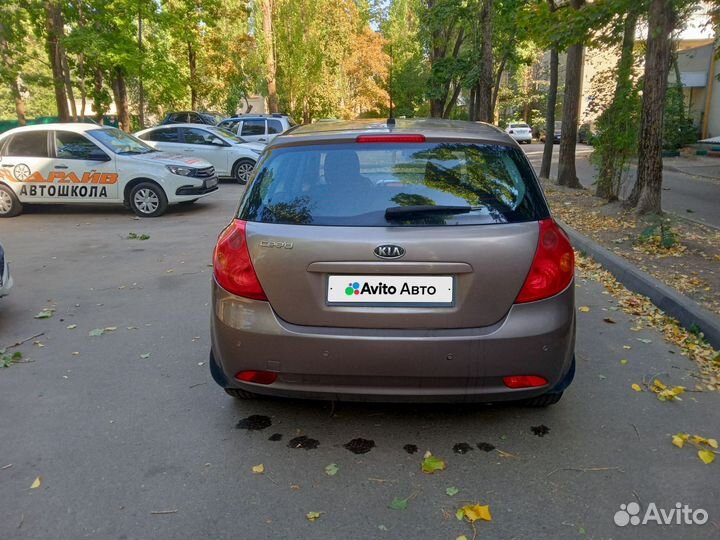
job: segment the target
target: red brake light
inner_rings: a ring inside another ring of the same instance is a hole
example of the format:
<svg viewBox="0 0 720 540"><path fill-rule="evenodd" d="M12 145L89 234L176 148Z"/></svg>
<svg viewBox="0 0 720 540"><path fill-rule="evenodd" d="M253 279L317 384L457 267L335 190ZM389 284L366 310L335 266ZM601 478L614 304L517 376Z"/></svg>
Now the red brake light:
<svg viewBox="0 0 720 540"><path fill-rule="evenodd" d="M544 378L539 376L529 375L522 376L521 374L517 376L509 376L503 377L503 382L506 387L513 389L545 386L549 382Z"/></svg>
<svg viewBox="0 0 720 540"><path fill-rule="evenodd" d="M514 303L523 303L536 301L556 295L567 287L573 278L574 270L574 253L567 235L551 218L539 222L539 233L537 249L530 270L523 286Z"/></svg>
<svg viewBox="0 0 720 540"><path fill-rule="evenodd" d="M214 252L213 262L215 279L222 288L235 295L258 300L267 301L267 298L254 270L248 250L246 238L246 222L241 220L234 220L219 236Z"/></svg>
<svg viewBox="0 0 720 540"><path fill-rule="evenodd" d="M426 141L425 135L395 135L391 134L389 135L361 135L357 137L356 142L359 143L421 143Z"/></svg>
<svg viewBox="0 0 720 540"><path fill-rule="evenodd" d="M244 371L236 373L235 377L237 380L259 384L268 385L274 383L277 379L278 374L274 372L264 371Z"/></svg>

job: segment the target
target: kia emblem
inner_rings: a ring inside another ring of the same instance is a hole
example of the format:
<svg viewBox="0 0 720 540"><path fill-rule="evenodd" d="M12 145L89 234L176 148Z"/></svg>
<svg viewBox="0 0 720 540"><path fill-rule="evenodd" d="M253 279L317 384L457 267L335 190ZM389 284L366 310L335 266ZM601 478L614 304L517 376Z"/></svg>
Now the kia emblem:
<svg viewBox="0 0 720 540"><path fill-rule="evenodd" d="M400 246L388 244L389 245L381 245L376 247L373 252L378 258L385 259L397 259L403 257L405 254L405 249Z"/></svg>

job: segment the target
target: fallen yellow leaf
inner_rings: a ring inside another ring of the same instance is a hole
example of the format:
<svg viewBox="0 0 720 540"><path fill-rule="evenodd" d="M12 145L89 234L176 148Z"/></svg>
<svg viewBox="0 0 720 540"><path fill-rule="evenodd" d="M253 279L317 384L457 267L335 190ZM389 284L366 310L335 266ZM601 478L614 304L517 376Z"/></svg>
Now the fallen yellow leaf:
<svg viewBox="0 0 720 540"><path fill-rule="evenodd" d="M586 306L581 306L577 309L581 312L586 313L590 311L590 307Z"/></svg>
<svg viewBox="0 0 720 540"><path fill-rule="evenodd" d="M306 518L310 521L314 521L320 518L320 516L325 512L309 512L306 514Z"/></svg>
<svg viewBox="0 0 720 540"><path fill-rule="evenodd" d="M708 445L715 449L718 449L718 441L715 439L714 439L710 438L712 439L707 439L707 441L706 441Z"/></svg>
<svg viewBox="0 0 720 540"><path fill-rule="evenodd" d="M42 480L40 476L38 476L33 482L31 486L30 485L30 489L36 489L40 487L42 483Z"/></svg>
<svg viewBox="0 0 720 540"><path fill-rule="evenodd" d="M715 453L709 450L699 450L698 452L698 456L703 463L708 464L712 463L715 459Z"/></svg>
<svg viewBox="0 0 720 540"><path fill-rule="evenodd" d="M264 466L263 464L259 464L252 467L252 472L255 474L263 474L264 472Z"/></svg>
<svg viewBox="0 0 720 540"><path fill-rule="evenodd" d="M492 521L492 517L490 512L489 505L479 505L467 505L462 507L461 509L465 518L472 523L478 520Z"/></svg>
<svg viewBox="0 0 720 540"><path fill-rule="evenodd" d="M468 540L466 535L461 535L456 538L456 540Z"/></svg>
<svg viewBox="0 0 720 540"><path fill-rule="evenodd" d="M681 437L677 435L674 435L672 439L672 444L679 448L683 448L685 440Z"/></svg>
<svg viewBox="0 0 720 540"><path fill-rule="evenodd" d="M640 385L636 383L633 383L631 387L631 388L637 392L642 392L642 389Z"/></svg>

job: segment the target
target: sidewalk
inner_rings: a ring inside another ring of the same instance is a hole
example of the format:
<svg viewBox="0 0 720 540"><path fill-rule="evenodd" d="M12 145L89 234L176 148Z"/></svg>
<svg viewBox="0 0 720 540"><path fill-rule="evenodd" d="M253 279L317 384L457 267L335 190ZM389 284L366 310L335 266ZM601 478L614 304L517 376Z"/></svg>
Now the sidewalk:
<svg viewBox="0 0 720 540"><path fill-rule="evenodd" d="M720 181L720 158L714 157L690 155L663 159L663 169L688 175L690 176Z"/></svg>
<svg viewBox="0 0 720 540"><path fill-rule="evenodd" d="M668 215L661 220L656 217L640 217L625 209L621 203L608 203L594 196L590 190L584 189L576 190L562 187L550 182L545 182L543 187L554 215L581 235L677 292L696 303L718 321L720 317L720 232L716 229Z"/></svg>

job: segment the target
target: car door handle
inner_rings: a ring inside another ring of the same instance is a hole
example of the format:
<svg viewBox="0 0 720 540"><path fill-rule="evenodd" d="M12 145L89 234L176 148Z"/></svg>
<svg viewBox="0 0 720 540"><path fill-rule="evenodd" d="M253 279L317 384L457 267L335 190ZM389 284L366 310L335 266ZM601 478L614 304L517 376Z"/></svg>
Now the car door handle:
<svg viewBox="0 0 720 540"><path fill-rule="evenodd" d="M6 163L1 165L4 167L13 167L14 165L15 164L10 164Z"/></svg>
<svg viewBox="0 0 720 540"><path fill-rule="evenodd" d="M258 141L260 142L264 142L267 140L264 138L259 138Z"/></svg>
<svg viewBox="0 0 720 540"><path fill-rule="evenodd" d="M62 165L57 165L53 168L58 169L68 169L68 166Z"/></svg>

